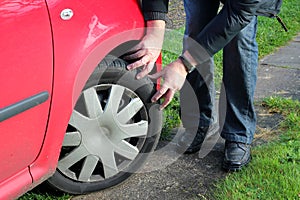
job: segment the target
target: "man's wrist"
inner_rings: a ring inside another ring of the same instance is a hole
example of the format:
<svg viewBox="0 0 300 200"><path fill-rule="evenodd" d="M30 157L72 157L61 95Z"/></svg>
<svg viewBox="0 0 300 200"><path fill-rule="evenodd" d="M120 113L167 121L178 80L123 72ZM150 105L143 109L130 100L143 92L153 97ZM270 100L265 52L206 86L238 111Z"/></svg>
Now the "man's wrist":
<svg viewBox="0 0 300 200"><path fill-rule="evenodd" d="M185 68L187 73L189 73L193 71L196 67L189 62L185 57L184 55L181 55L177 58L180 59L183 64Z"/></svg>
<svg viewBox="0 0 300 200"><path fill-rule="evenodd" d="M159 28L164 30L166 25L165 21L161 20L148 20L150 21L146 21L147 28Z"/></svg>

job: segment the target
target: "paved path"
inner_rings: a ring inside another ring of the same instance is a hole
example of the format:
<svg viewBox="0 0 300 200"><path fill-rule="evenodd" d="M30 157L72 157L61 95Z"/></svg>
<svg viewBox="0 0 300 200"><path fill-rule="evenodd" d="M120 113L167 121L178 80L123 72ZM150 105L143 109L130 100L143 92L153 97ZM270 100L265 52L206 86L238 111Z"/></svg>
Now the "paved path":
<svg viewBox="0 0 300 200"><path fill-rule="evenodd" d="M272 54L267 56L260 61L260 65L258 69L258 75L257 88L255 96L258 99L268 96L274 95L278 95L286 97L291 97L300 100L300 34L292 40L288 45L281 48Z"/></svg>

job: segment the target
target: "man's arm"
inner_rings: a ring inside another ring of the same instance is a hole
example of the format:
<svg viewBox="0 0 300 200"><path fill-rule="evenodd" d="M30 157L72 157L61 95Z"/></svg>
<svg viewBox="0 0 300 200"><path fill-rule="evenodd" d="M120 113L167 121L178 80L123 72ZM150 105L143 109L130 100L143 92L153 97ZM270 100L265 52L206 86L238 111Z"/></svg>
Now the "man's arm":
<svg viewBox="0 0 300 200"><path fill-rule="evenodd" d="M137 76L137 78L141 78L151 72L157 59L159 56L162 48L164 36L166 15L168 11L168 0L142 0L142 9L145 21L146 21L146 34L139 43L139 44L130 50L131 54L124 57L125 59L130 60L137 60L126 67L129 69L130 70L140 67L143 67L143 69Z"/></svg>
<svg viewBox="0 0 300 200"><path fill-rule="evenodd" d="M255 16L255 12L259 5L261 0L227 0L221 10L215 18L196 36L195 40L189 38L186 43L188 45L185 47L186 51L182 55L188 55L184 57L193 57L190 61L193 65L201 64L206 61L210 58L216 53L227 45L244 27L248 25Z"/></svg>

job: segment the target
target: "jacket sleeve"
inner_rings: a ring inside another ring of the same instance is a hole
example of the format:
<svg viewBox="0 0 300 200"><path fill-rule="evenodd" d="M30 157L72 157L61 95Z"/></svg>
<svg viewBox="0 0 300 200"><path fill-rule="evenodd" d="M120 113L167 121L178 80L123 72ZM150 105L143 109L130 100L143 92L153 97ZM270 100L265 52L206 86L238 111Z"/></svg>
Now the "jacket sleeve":
<svg viewBox="0 0 300 200"><path fill-rule="evenodd" d="M206 61L210 58L216 53L223 48L246 26L248 25L255 16L255 11L257 8L260 0L227 0L218 15L193 39L187 37L185 45L185 50L189 53L197 64L201 64Z"/></svg>
<svg viewBox="0 0 300 200"><path fill-rule="evenodd" d="M142 0L142 9L145 21L146 20L166 20L166 15L168 11L168 4L169 0Z"/></svg>

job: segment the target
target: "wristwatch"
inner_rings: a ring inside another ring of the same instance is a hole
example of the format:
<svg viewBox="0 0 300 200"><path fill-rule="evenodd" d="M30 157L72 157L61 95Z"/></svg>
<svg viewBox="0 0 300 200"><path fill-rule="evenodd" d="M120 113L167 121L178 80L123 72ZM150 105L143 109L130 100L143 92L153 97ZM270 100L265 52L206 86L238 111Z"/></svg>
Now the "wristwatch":
<svg viewBox="0 0 300 200"><path fill-rule="evenodd" d="M181 60L184 65L187 72L188 73L192 72L196 67L191 64L183 55L180 55L178 58Z"/></svg>

